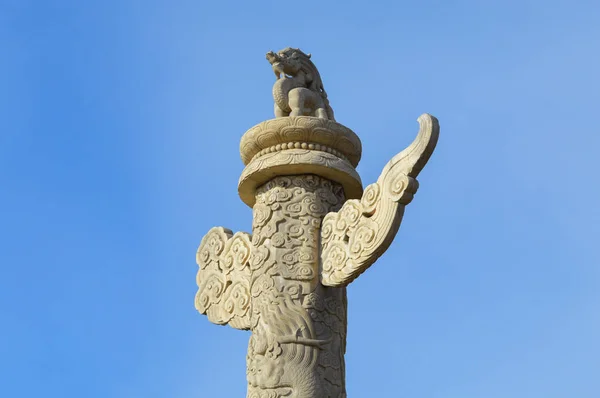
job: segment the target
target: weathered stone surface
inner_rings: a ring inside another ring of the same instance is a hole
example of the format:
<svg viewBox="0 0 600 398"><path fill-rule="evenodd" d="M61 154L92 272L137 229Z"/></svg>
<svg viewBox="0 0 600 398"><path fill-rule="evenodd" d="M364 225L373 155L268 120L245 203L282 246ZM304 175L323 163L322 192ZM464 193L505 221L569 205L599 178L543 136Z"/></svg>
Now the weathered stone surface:
<svg viewBox="0 0 600 398"><path fill-rule="evenodd" d="M220 227L211 229L202 240L196 256L198 265L196 308L212 322L252 331L247 354L248 398L294 397L298 398L345 397L344 357L346 341L346 286L368 268L390 245L401 223L405 206L410 203L418 187L417 176L427 162L437 143L439 126L435 117L425 114L419 118L420 130L414 142L388 162L378 180L364 190L355 168L361 156L361 142L351 130L335 122L317 70L307 55L296 49L289 48L277 53L266 54L279 78L274 88L277 118L257 125L245 134L239 147L245 167L237 188L243 201L253 208L252 234L231 231ZM297 79L283 98L280 91L287 86L279 81Z"/></svg>
<svg viewBox="0 0 600 398"><path fill-rule="evenodd" d="M244 134L240 146L241 157L246 166L239 180L238 192L242 200L250 207L254 206L256 189L276 176L283 175L315 174L341 184L344 189L347 198L360 198L363 190L361 180L355 169L361 157L361 143L357 135L346 127L333 121L311 117L287 117L264 121Z"/></svg>
<svg viewBox="0 0 600 398"><path fill-rule="evenodd" d="M303 53L300 49L288 47L276 53L269 51L266 56L275 73L277 80L273 87L273 95L275 103L275 117L296 116L313 116L324 119L335 120L319 72L310 59L312 55Z"/></svg>
<svg viewBox="0 0 600 398"><path fill-rule="evenodd" d="M311 117L298 116L272 119L262 122L248 130L243 136L240 143L240 155L245 166L255 157L280 150L291 149L290 144L297 149L307 149L321 151L327 151L345 159L355 168L361 159L362 147L359 137L349 128L333 121Z"/></svg>
<svg viewBox="0 0 600 398"><path fill-rule="evenodd" d="M339 212L327 214L323 223L321 236L322 284L329 286L343 286L348 284L375 262L388 248L396 234L401 223L405 206L411 202L418 188L417 176L424 166L432 153L437 142L439 131L438 119L426 114L419 118L421 128L417 137L411 145L389 161L377 181L366 188L361 199L346 201Z"/></svg>

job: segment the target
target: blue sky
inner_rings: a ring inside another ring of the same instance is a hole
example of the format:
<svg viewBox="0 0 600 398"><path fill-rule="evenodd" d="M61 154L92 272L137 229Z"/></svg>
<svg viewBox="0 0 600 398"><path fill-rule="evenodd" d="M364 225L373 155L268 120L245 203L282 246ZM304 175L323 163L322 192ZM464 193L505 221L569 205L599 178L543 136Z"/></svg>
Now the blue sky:
<svg viewBox="0 0 600 398"><path fill-rule="evenodd" d="M237 180L243 168L238 150L240 136L253 125L272 116L271 87L274 77L263 54L293 45L313 54L338 121L352 128L362 139L364 150L359 170L365 184L375 181L386 161L410 142L418 130L416 118L425 111L440 118L441 135L437 150L419 178L421 187L392 246L376 264L349 287L347 383L349 397L490 398L596 398L600 389L600 271L598 189L600 129L596 120L600 107L600 3L594 1L357 1L334 2L194 1L50 1L4 0L0 2L0 207L2 211L0 366L0 395L8 397L169 398L244 396L247 333L214 325L194 310L196 248L205 232L216 225L249 232L252 214L237 196Z"/></svg>

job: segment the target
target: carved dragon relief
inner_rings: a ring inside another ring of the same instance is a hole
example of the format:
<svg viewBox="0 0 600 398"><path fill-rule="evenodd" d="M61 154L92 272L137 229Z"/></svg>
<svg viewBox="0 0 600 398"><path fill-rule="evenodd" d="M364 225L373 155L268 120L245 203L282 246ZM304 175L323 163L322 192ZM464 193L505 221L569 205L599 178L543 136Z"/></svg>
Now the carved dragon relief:
<svg viewBox="0 0 600 398"><path fill-rule="evenodd" d="M429 114L421 115L419 133L411 145L388 162L377 181L364 190L355 169L361 154L360 140L351 130L335 122L317 70L307 55L297 49L287 48L278 53L268 52L267 57L278 77L274 90L276 119L264 122L249 130L242 139L240 149L245 166L238 188L242 200L253 208L252 234L231 231L220 227L212 228L202 240L196 255L198 292L195 301L196 309L214 323L252 331L248 347L247 362L248 398L297 398L346 397L344 356L346 347L347 306L346 287L380 257L391 243L401 223L405 206L410 203L418 187L417 177L434 150L439 134L438 120Z"/></svg>
<svg viewBox="0 0 600 398"><path fill-rule="evenodd" d="M317 176L306 175L292 177L277 177L258 189L256 203L253 210L253 234L235 233L220 227L211 229L203 239L197 253L198 272L197 281L199 289L196 295L196 309L217 324L228 324L234 328L252 330L247 357L248 397L345 397L343 381L346 317L346 289L328 289L319 283L319 232L323 217L331 210L338 210L344 201L343 187Z"/></svg>

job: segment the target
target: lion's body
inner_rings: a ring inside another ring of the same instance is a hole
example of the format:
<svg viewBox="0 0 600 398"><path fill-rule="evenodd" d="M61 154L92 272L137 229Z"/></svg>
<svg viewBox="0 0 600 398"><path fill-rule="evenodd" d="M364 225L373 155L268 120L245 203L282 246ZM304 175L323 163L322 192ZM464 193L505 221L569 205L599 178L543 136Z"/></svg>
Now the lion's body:
<svg viewBox="0 0 600 398"><path fill-rule="evenodd" d="M296 116L311 116L334 120L333 111L329 104L318 70L312 62L310 56L297 49L287 48L276 54L272 52L267 54L267 58L272 65L278 79L273 87L273 94L275 105L275 117Z"/></svg>

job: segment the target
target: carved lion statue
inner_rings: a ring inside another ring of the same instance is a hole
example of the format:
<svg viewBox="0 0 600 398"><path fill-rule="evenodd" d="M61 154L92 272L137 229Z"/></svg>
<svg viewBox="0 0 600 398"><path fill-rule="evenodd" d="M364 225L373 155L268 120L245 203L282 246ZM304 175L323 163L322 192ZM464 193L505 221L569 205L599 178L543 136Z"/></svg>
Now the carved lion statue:
<svg viewBox="0 0 600 398"><path fill-rule="evenodd" d="M303 53L300 49L288 47L275 54L272 50L265 55L272 67L277 79L273 87L275 117L296 116L312 116L335 121L333 111L329 104L320 75L316 67L310 59L311 55Z"/></svg>

